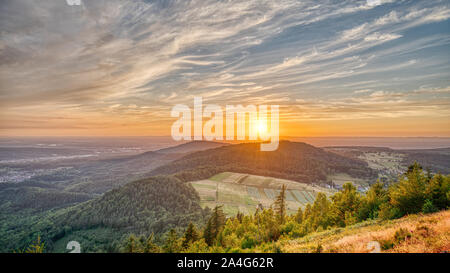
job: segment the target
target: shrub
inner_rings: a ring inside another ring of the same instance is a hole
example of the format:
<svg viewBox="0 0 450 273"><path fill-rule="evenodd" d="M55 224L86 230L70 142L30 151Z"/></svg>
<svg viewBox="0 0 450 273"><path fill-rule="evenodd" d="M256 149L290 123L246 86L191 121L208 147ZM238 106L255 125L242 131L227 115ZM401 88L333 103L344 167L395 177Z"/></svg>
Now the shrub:
<svg viewBox="0 0 450 273"><path fill-rule="evenodd" d="M246 234L241 244L241 248L244 249L248 249L254 247L257 243L257 242L254 238L249 235Z"/></svg>
<svg viewBox="0 0 450 273"><path fill-rule="evenodd" d="M282 251L280 245L278 243L274 243L273 246L273 250L272 248L273 253L282 253Z"/></svg>
<svg viewBox="0 0 450 273"><path fill-rule="evenodd" d="M382 205L381 203L379 214L378 212L378 217L384 220L387 220L394 219L402 217L402 214L399 208L393 206L389 203L383 203Z"/></svg>
<svg viewBox="0 0 450 273"><path fill-rule="evenodd" d="M422 212L425 213L431 213L436 212L438 211L438 207L437 209L432 202L432 201L427 199L424 204L422 208Z"/></svg>
<svg viewBox="0 0 450 273"><path fill-rule="evenodd" d="M312 252L315 253L322 253L323 251L323 246L319 243L314 249Z"/></svg>
<svg viewBox="0 0 450 273"><path fill-rule="evenodd" d="M281 226L281 234L288 234L297 226L299 225L293 222L294 221L290 221Z"/></svg>
<svg viewBox="0 0 450 273"><path fill-rule="evenodd" d="M388 250L393 248L394 247L394 243L393 241L388 239L389 240L379 240L380 246L382 250Z"/></svg>
<svg viewBox="0 0 450 273"><path fill-rule="evenodd" d="M412 235L408 230L404 228L400 228L395 232L393 240L394 240L395 245L399 244L407 239L412 237Z"/></svg>

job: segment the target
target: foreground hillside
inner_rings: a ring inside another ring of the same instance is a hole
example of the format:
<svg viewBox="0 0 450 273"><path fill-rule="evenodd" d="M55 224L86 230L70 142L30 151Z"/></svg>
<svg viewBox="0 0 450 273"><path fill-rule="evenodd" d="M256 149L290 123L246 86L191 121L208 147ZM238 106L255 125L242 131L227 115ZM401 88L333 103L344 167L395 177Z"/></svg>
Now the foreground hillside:
<svg viewBox="0 0 450 273"><path fill-rule="evenodd" d="M295 214L288 214L288 189L284 185L270 208L256 210L254 214L246 215L239 213L234 217L227 218L221 206L215 208L203 229L198 232L194 225L189 225L180 239L175 229L170 232L161 248L144 242L137 244L131 236L125 249L128 252L294 252L364 252L362 248L372 241L378 241L374 245L380 247L380 251L428 252L448 250L449 219L447 214L441 217L419 219L415 222L417 215L434 213L440 211L447 211L450 206L450 177L439 174L431 175L425 173L420 165L416 163L409 167L407 172L395 183L386 188L382 183L374 183L366 193L360 193L352 183L343 184L343 189L328 197L323 192L318 193L312 205L308 203L304 209L299 208Z"/></svg>
<svg viewBox="0 0 450 273"><path fill-rule="evenodd" d="M322 232L312 234L300 239L286 241L281 243L281 250L284 252L292 252L296 253L309 252L316 252L365 253L375 251L377 243L372 242L378 242L380 248L380 252L425 253L431 253L446 252L450 251L450 210L427 215L414 215L406 216L400 219L388 221L379 221L365 222L344 228L338 228Z"/></svg>
<svg viewBox="0 0 450 273"><path fill-rule="evenodd" d="M201 225L208 215L208 211L201 209L198 195L190 185L171 177L155 177L147 179L136 181L108 192L101 196L71 207L41 213L31 217L16 217L0 214L0 252L9 252L20 249L39 236L46 242L47 251L64 252L68 241L75 240L82 244L84 252L111 251L117 251L123 238L130 233L142 234L147 236L153 233L157 239L171 228L180 229L186 226L191 222Z"/></svg>
<svg viewBox="0 0 450 273"><path fill-rule="evenodd" d="M175 175L183 181L191 181L205 179L222 172L234 172L243 173L287 179L305 183L327 183L329 174L343 173L351 177L359 178L374 182L377 176L376 172L368 167L367 163L361 160L347 157L331 152L303 143L285 141L281 141L277 150L273 152L260 152L260 144L256 143L249 143L232 145L196 152L155 169L149 173L149 176L158 175Z"/></svg>

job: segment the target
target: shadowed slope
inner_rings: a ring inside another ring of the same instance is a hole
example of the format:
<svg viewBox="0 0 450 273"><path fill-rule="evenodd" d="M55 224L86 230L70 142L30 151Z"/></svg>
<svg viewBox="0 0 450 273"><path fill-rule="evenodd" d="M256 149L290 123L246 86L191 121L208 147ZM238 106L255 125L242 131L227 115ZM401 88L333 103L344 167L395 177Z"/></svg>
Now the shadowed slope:
<svg viewBox="0 0 450 273"><path fill-rule="evenodd" d="M350 158L326 151L304 143L281 141L278 150L271 152L260 152L260 144L256 143L251 143L232 145L217 148L193 153L183 157L168 164L157 168L149 173L149 175L175 175L183 181L189 181L208 178L215 174L227 171L244 173L282 178L307 183L315 183L326 182L328 174L337 173L346 173L352 176L370 180L376 178L376 174L368 167L367 163L357 159Z"/></svg>

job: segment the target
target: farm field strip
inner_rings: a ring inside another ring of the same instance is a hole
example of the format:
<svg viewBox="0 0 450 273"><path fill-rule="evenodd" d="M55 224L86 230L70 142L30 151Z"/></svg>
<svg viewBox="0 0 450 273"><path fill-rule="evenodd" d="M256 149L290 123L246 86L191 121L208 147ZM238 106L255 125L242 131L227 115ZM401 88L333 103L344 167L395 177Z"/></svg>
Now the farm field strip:
<svg viewBox="0 0 450 273"><path fill-rule="evenodd" d="M296 182L267 177L257 176L235 173L222 173L212 177L209 179L191 182L191 184L199 194L202 206L206 206L212 208L218 205L223 205L224 211L227 215L234 215L239 211L245 213L254 213L258 204L268 207L272 205L279 193L282 184L287 185L286 197L287 209L289 213L295 213L299 207L304 207L309 203L313 203L316 195L318 191L312 189L313 187ZM325 194L329 194L328 190L324 189Z"/></svg>
<svg viewBox="0 0 450 273"><path fill-rule="evenodd" d="M312 192L307 191L303 191L301 192L305 195L306 199L310 201L311 202L315 200L315 197L310 193Z"/></svg>
<svg viewBox="0 0 450 273"><path fill-rule="evenodd" d="M291 190L291 191L295 196L300 203L305 204L310 202L305 198L305 194L304 196L299 190Z"/></svg>
<svg viewBox="0 0 450 273"><path fill-rule="evenodd" d="M249 195L253 198L258 199L262 198L261 197L257 188L247 186L247 191Z"/></svg>
<svg viewBox="0 0 450 273"><path fill-rule="evenodd" d="M297 201L290 190L287 190L286 193L286 200L288 201L297 202Z"/></svg>
<svg viewBox="0 0 450 273"><path fill-rule="evenodd" d="M267 197L268 195L268 198L274 200L279 193L279 191L273 189L265 188L263 189L266 194Z"/></svg>

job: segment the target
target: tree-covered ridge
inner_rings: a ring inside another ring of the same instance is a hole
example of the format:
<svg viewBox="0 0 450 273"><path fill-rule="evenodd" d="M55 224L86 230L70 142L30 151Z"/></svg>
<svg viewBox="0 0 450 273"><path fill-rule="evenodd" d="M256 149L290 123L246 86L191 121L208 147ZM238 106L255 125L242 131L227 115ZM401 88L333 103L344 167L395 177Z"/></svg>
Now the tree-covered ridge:
<svg viewBox="0 0 450 273"><path fill-rule="evenodd" d="M281 141L277 150L273 152L260 152L260 144L256 143L251 143L231 145L194 153L153 170L149 175L174 175L183 181L191 181L209 178L215 174L226 171L252 174L287 179L306 183L325 182L327 179L327 175L334 173L346 173L354 177L369 179L376 179L376 175L375 171L369 168L366 162L357 159L345 157L304 143L284 141Z"/></svg>
<svg viewBox="0 0 450 273"><path fill-rule="evenodd" d="M184 218L188 218L201 212L198 194L190 185L182 183L175 178L169 177L154 177L130 183L120 188L109 191L99 199L81 205L75 208L64 216L64 220L75 227L88 227L102 225L120 228L144 229L155 232L160 232L168 227L180 224Z"/></svg>
<svg viewBox="0 0 450 273"><path fill-rule="evenodd" d="M198 195L191 185L184 183L173 177L154 177L136 181L106 193L101 197L65 209L53 211L33 217L29 217L29 222L23 223L24 227L15 227L14 223L8 223L8 217L2 217L6 230L2 230L2 234L10 234L16 239L11 246L11 238L1 238L6 241L1 251L9 251L21 249L40 235L46 243L48 251L64 251L65 245L56 249L60 243L67 243L69 237L80 241L84 252L107 251L115 252L120 250L120 246L123 238L127 238L130 233L149 235L153 233L157 239L172 228L180 230L191 222L202 225L209 214L208 210L204 210L200 207Z"/></svg>
<svg viewBox="0 0 450 273"><path fill-rule="evenodd" d="M324 194L319 193L314 203L305 207L304 211L300 208L296 214L289 216L284 213L284 189L282 189L278 198L271 208L259 210L253 215L239 215L226 219L220 207L216 207L201 233L191 224L182 237L178 238L175 229L169 232L163 245L154 247L150 249L147 245L149 241L142 238L137 244L132 237L128 241L128 245L134 244L132 249L124 249L129 252L255 252L277 252L281 250L276 242L299 238L315 232L350 226L364 221L376 219L385 220L399 218L408 214L423 213L429 213L450 208L450 176L444 176L440 174L432 175L425 173L418 164L413 164L405 174L400 177L397 183L386 188L380 183L373 184L366 194L360 194L351 183L345 184L342 190L333 195L330 200ZM403 240L405 230L400 230L396 240ZM319 247L316 251L322 251Z"/></svg>
<svg viewBox="0 0 450 273"><path fill-rule="evenodd" d="M0 183L0 200L2 200L1 204L10 212L14 212L26 209L32 210L36 212L57 208L66 207L74 204L83 202L93 198L93 196L85 193L77 193L65 191L61 191L45 185L43 186L39 183L26 182L24 183Z"/></svg>

